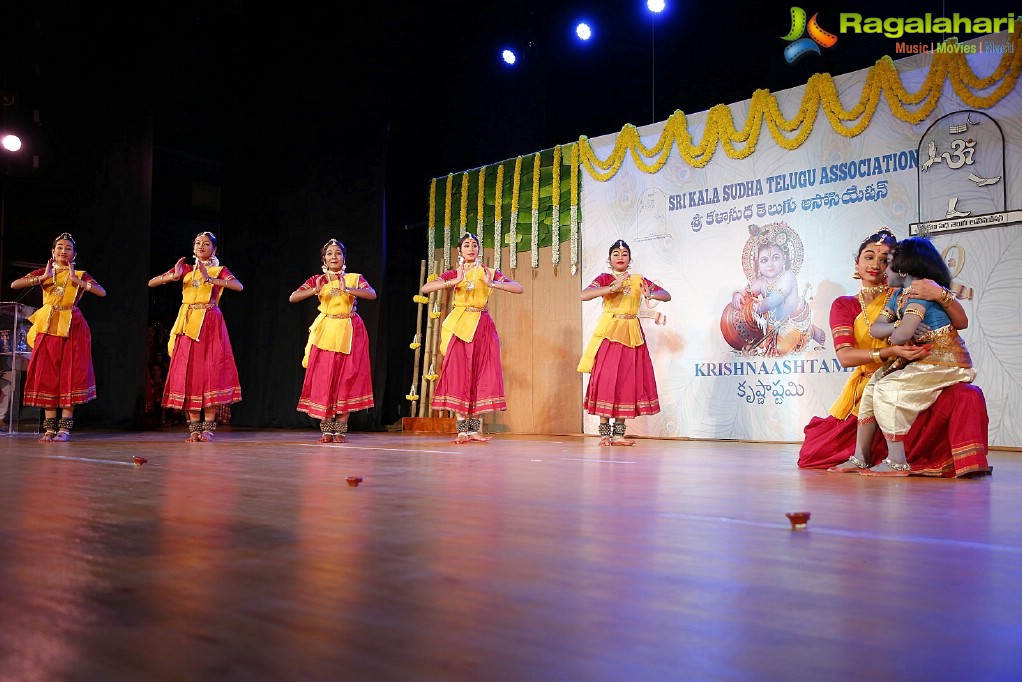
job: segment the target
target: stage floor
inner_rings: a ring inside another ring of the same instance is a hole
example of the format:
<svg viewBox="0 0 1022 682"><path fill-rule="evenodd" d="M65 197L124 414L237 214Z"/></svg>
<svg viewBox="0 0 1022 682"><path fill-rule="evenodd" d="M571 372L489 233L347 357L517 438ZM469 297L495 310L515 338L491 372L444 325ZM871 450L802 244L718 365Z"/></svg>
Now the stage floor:
<svg viewBox="0 0 1022 682"><path fill-rule="evenodd" d="M573 680L1018 680L1022 657L1022 452L992 452L993 476L969 480L883 479L796 469L798 445L640 439L636 447L601 448L594 437L498 436L490 443L453 446L445 436L352 432L346 445L319 445L314 431L221 430L212 444L188 444L181 428L159 432L77 433L72 443L38 444L28 436L0 438L0 680L7 682L213 680ZM785 512L811 511L806 529L793 531ZM363 477L358 488L345 483L348 476Z"/></svg>

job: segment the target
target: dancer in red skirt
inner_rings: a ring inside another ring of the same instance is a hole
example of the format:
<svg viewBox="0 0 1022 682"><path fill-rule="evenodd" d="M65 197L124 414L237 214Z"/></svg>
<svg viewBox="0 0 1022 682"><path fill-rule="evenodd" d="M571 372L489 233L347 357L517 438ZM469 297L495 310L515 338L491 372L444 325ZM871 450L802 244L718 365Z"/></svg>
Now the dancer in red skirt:
<svg viewBox="0 0 1022 682"><path fill-rule="evenodd" d="M166 408L184 410L187 414L190 443L211 441L216 427L215 415L219 405L228 405L241 400L241 388L228 332L218 303L225 288L241 292L244 286L216 258L216 237L209 231L198 234L193 243L194 267L185 263L185 258L179 259L172 269L151 279L148 287L156 287L169 282L181 282L183 294L182 303L168 343L171 360L165 384L162 406Z"/></svg>
<svg viewBox="0 0 1022 682"><path fill-rule="evenodd" d="M320 420L321 443L346 443L349 412L374 407L371 378L367 331L364 322L356 312L357 299L376 300L377 293L359 273L345 273L346 248L335 239L331 239L321 249L323 274L312 276L290 295L289 301L293 303L316 297L319 301L319 314L312 324L302 364L307 369L297 410Z"/></svg>
<svg viewBox="0 0 1022 682"><path fill-rule="evenodd" d="M600 446L632 446L635 442L625 437L625 422L628 418L659 413L660 407L652 363L638 317L641 300L671 301L671 295L660 286L638 274L630 273L630 247L622 240L618 240L609 249L610 273L600 274L581 294L582 301L603 298L603 312L578 366L577 371L591 374L583 405L588 414L600 416Z"/></svg>
<svg viewBox="0 0 1022 682"><path fill-rule="evenodd" d="M44 412L42 443L69 441L73 423L74 406L96 398L95 380L91 352L91 332L77 304L84 294L91 293L102 297L106 295L104 288L83 270L74 270L76 246L71 234L64 232L54 240L51 257L46 266L14 281L10 287L15 290L35 286L42 287L43 305L28 319L33 323L26 339L33 350L27 371L23 402L27 406L41 407Z"/></svg>
<svg viewBox="0 0 1022 682"><path fill-rule="evenodd" d="M456 414L457 438L454 443L484 442L490 439L482 435L481 413L506 409L501 366L499 338L494 323L487 310L487 300L492 290L521 294L524 290L523 286L496 270L486 268L480 261L480 243L475 235L466 232L458 242L459 264L457 268L443 273L438 278L423 285L421 292L425 294L444 289L453 290L453 306L441 328L441 352L444 357L431 406L435 409L452 411Z"/></svg>

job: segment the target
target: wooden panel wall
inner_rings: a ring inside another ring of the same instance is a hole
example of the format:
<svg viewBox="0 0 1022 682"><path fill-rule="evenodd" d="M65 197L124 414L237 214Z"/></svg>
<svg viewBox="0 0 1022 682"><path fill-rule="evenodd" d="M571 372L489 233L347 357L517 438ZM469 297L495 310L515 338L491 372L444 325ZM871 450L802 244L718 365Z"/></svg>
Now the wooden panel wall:
<svg viewBox="0 0 1022 682"><path fill-rule="evenodd" d="M561 244L562 263L555 268L551 263L550 247L540 249L540 268L532 269L528 252L519 254L517 268L513 271L508 267L509 257L507 248L502 251L501 272L522 284L525 290L521 296L495 291L490 295L489 308L500 337L503 373L508 409L503 412L488 413L484 421L486 431L522 434L578 434L582 432L582 375L575 370L582 351L581 327L581 275L571 275L567 244ZM494 261L492 250L487 249L483 260L491 268ZM443 252L437 251L436 257L442 262Z"/></svg>

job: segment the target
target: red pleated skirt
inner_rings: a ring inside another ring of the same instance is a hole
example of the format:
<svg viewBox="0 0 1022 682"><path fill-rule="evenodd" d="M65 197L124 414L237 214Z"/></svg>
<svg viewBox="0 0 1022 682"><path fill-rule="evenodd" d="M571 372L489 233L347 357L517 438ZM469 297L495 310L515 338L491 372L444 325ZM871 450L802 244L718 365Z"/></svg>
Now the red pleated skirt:
<svg viewBox="0 0 1022 682"><path fill-rule="evenodd" d="M584 400L583 407L589 414L613 418L629 418L660 413L660 406L653 368L647 345L643 344L633 348L604 338L597 352Z"/></svg>
<svg viewBox="0 0 1022 682"><path fill-rule="evenodd" d="M976 472L984 472L990 468L987 461L989 420L984 394L978 386L968 383L959 383L945 388L932 406L917 417L904 441L908 461L914 474L948 477L957 477ZM804 429L805 439L800 451L798 462L800 468L825 469L847 461L855 451L855 439L858 420L854 414L841 421L829 415L825 418L814 417ZM887 456L886 442L879 430L873 442L871 463L878 463Z"/></svg>
<svg viewBox="0 0 1022 682"><path fill-rule="evenodd" d="M372 389L368 340L368 335L363 321L357 314L351 317L352 329L352 341L350 354L323 350L314 346L311 350L297 410L319 420L354 411L371 408L374 404Z"/></svg>
<svg viewBox="0 0 1022 682"><path fill-rule="evenodd" d="M50 409L67 408L90 401L96 397L95 377L91 353L91 332L80 310L76 308L72 311L72 318L69 335L65 337L47 334L37 334L27 370L23 398L23 405Z"/></svg>
<svg viewBox="0 0 1022 682"><path fill-rule="evenodd" d="M221 311L217 307L206 310L199 342L181 334L176 338L166 381L162 403L163 407L189 411L200 410L207 407L238 402L242 399L239 378L230 341Z"/></svg>
<svg viewBox="0 0 1022 682"><path fill-rule="evenodd" d="M490 411L506 410L500 355L499 338L494 324L488 312L482 312L472 342L466 342L456 337L451 338L447 353L444 357L431 404L433 409L449 410L466 415L475 415Z"/></svg>

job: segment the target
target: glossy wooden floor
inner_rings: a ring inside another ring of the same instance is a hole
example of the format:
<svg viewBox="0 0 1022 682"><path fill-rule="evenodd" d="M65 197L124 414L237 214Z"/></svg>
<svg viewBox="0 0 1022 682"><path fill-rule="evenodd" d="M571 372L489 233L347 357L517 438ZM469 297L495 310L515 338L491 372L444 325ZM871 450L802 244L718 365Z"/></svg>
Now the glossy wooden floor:
<svg viewBox="0 0 1022 682"><path fill-rule="evenodd" d="M153 433L79 433L71 444L39 444L24 436L0 438L0 678L3 682L215 680L1016 680L1022 678L1022 453L992 452L993 476L974 480L880 479L796 469L797 445L641 440L635 448L599 448L593 438L499 436L487 445L453 446L442 436L355 432L347 445L316 445L314 432L222 430L213 444L185 444L182 429ZM792 530L785 513L804 510L813 514L805 530ZM364 478L357 489L346 485L348 475Z"/></svg>

